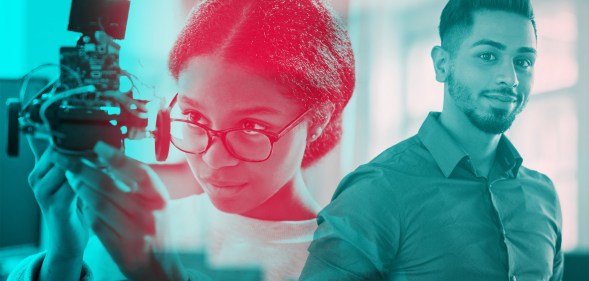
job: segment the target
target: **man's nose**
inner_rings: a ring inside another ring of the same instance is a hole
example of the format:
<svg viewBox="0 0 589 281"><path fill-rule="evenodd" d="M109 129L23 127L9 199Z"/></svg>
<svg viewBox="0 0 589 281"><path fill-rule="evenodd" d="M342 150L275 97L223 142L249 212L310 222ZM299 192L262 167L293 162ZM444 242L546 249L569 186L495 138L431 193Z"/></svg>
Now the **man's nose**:
<svg viewBox="0 0 589 281"><path fill-rule="evenodd" d="M511 61L506 61L500 65L496 76L496 83L502 86L511 88L515 88L519 85L519 81L517 76L517 72L515 69L514 63Z"/></svg>

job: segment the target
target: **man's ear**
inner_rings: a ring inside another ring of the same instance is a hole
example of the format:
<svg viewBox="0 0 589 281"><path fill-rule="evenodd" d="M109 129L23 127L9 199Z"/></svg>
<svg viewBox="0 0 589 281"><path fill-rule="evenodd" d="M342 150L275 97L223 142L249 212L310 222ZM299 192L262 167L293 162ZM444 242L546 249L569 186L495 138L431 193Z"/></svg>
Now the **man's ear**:
<svg viewBox="0 0 589 281"><path fill-rule="evenodd" d="M431 51L431 56L433 63L437 81L442 83L446 82L450 69L450 56L449 52L440 46L434 46Z"/></svg>
<svg viewBox="0 0 589 281"><path fill-rule="evenodd" d="M323 105L319 107L319 111L318 118L314 117L308 129L308 141L310 142L314 141L320 137L323 131L331 119L335 109L335 107L332 103L328 103L330 104Z"/></svg>

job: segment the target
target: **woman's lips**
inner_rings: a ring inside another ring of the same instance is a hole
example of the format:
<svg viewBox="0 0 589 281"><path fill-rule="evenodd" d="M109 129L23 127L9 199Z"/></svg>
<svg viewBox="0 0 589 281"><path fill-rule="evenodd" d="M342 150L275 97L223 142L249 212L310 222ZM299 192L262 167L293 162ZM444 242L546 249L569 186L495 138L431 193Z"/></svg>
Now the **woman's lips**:
<svg viewBox="0 0 589 281"><path fill-rule="evenodd" d="M205 182L213 186L221 188L236 188L245 185L245 183L229 182L215 181L211 181L205 180Z"/></svg>
<svg viewBox="0 0 589 281"><path fill-rule="evenodd" d="M225 197L233 195L237 193L243 189L247 184L247 182L237 182L223 181L203 179L204 188L210 196L219 197Z"/></svg>

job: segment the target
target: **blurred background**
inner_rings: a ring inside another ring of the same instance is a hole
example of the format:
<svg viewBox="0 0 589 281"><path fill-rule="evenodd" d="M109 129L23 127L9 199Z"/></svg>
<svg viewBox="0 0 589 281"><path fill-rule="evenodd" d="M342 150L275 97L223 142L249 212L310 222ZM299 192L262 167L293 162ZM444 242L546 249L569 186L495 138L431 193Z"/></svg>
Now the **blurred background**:
<svg viewBox="0 0 589 281"><path fill-rule="evenodd" d="M341 145L319 163L304 172L309 187L321 205L327 204L340 179L359 165L368 161L390 146L415 134L429 112L442 110L443 86L435 81L430 55L431 48L439 43L437 27L445 0L330 0L331 4L347 25L355 52L357 81L355 93L344 114L344 135ZM554 182L560 198L563 216L563 247L567 253L565 280L589 280L589 109L589 45L589 2L584 0L533 0L538 28L539 42L534 89L528 105L507 134L524 157L524 166L546 173ZM67 31L71 1L47 1L37 0L5 1L0 2L0 34L3 38L0 47L0 281L4 278L19 259L43 247L43 228L40 215L26 179L35 162L25 142L21 140L19 158L8 158L5 153L6 139L6 111L4 104L7 98L17 96L23 75L43 63L59 63L59 47L74 46L80 34ZM176 86L167 69L167 55L189 11L200 0L132 0L125 39L121 41L121 66L141 79L143 83L138 85L140 94L167 97L176 92ZM155 163L152 140L127 142L127 154L152 165L167 184L173 197L182 197L193 193L196 185L179 152L173 150L167 163ZM40 71L31 82L28 90L32 94L58 75L58 71Z"/></svg>

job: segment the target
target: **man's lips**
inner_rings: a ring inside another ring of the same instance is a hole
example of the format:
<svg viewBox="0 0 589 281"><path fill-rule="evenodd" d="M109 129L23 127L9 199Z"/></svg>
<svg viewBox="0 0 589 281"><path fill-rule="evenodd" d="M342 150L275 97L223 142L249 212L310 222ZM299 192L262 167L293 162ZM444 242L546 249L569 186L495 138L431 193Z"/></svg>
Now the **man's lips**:
<svg viewBox="0 0 589 281"><path fill-rule="evenodd" d="M513 103L517 102L518 100L517 96L509 94L492 92L491 93L487 93L483 95L488 98L497 100L502 102L506 102Z"/></svg>

